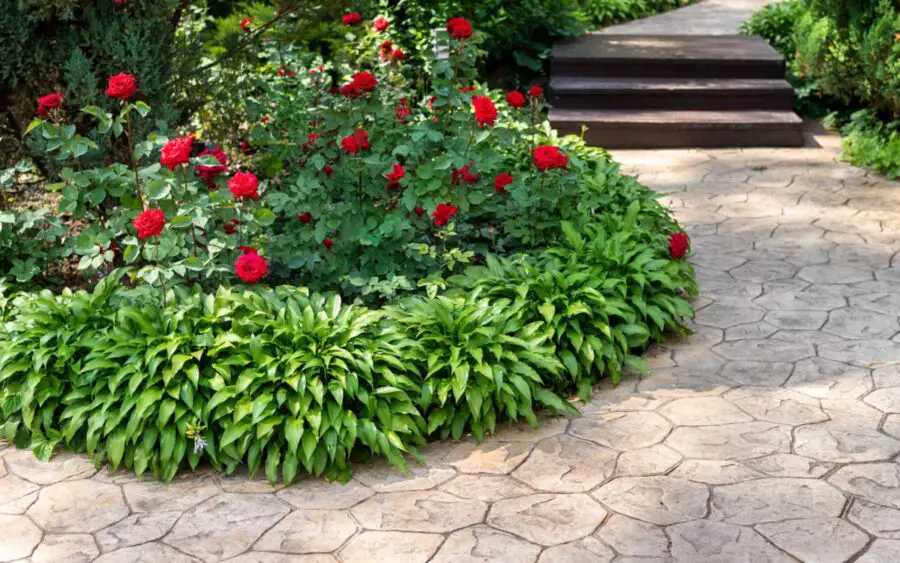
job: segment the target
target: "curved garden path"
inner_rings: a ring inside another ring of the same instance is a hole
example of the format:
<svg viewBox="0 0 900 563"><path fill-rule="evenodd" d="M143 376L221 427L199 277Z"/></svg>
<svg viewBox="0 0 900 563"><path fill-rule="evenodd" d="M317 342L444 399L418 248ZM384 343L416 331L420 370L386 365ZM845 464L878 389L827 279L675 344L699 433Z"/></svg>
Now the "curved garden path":
<svg viewBox="0 0 900 563"><path fill-rule="evenodd" d="M614 155L664 196L693 237L694 262L702 288L693 338L656 347L648 354L654 372L598 391L580 419L545 420L540 429L507 428L481 445L470 442L437 444L427 453L428 465L403 476L385 464L358 468L353 481L342 487L311 478L284 489L242 476L227 478L208 471L184 475L168 487L150 479L95 469L85 456L63 454L44 464L29 453L0 446L0 561L241 562L550 562L667 561L726 563L737 561L894 562L900 560L900 375L900 186L835 160L835 148L729 150L623 151Z"/></svg>

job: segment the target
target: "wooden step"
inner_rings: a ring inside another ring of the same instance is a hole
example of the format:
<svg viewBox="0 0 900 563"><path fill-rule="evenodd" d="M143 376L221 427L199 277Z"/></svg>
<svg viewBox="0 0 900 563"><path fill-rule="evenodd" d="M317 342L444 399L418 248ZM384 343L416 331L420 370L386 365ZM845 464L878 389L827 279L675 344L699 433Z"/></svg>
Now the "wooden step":
<svg viewBox="0 0 900 563"><path fill-rule="evenodd" d="M779 110L790 111L793 107L793 89L784 79L711 79L705 78L683 79L661 78L620 78L553 76L550 85L551 92L550 103L557 108L580 109L656 109L679 110Z"/></svg>
<svg viewBox="0 0 900 563"><path fill-rule="evenodd" d="M706 148L768 146L799 146L803 145L802 120L791 111L681 111L659 110L578 110L553 108L549 113L550 124L562 134L581 134L582 124L588 127L584 140L590 145L608 148L683 148L687 147Z"/></svg>
<svg viewBox="0 0 900 563"><path fill-rule="evenodd" d="M592 34L554 45L551 61L552 74L558 76L631 77L656 78L760 78L783 79L785 74L784 58L761 38L750 36L601 35Z"/></svg>

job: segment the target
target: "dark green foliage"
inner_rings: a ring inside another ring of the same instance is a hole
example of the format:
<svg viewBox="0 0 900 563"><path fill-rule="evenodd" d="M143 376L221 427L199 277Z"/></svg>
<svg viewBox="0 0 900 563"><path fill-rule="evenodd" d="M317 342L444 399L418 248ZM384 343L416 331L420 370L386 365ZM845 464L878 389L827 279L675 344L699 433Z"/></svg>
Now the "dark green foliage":
<svg viewBox="0 0 900 563"><path fill-rule="evenodd" d="M534 78L543 70L553 42L563 38L578 35L587 28L579 14L577 0L519 0L512 2L505 0L378 0L374 2L358 2L357 6L366 18L373 18L379 13L390 16L395 27L390 34L394 38L399 38L401 43L417 61L417 66L430 65L434 29L444 29L448 20L454 17L464 17L470 20L475 28L485 34L487 38L483 47L487 54L484 64L486 77L498 79L507 86L514 86L519 82Z"/></svg>
<svg viewBox="0 0 900 563"><path fill-rule="evenodd" d="M751 19L743 24L741 30L742 34L760 36L784 56L786 60L792 60L797 50L797 42L795 36L795 28L799 20L806 11L806 0L786 0L765 6L753 14Z"/></svg>
<svg viewBox="0 0 900 563"><path fill-rule="evenodd" d="M841 130L844 137L844 156L857 165L873 168L889 178L894 179L900 178L900 133L898 133L899 121L884 122L876 118L871 111L861 110L852 114L848 122Z"/></svg>
<svg viewBox="0 0 900 563"><path fill-rule="evenodd" d="M5 54L0 59L0 103L8 109L4 125L17 139L35 114L35 98L53 92L62 92L66 107L76 108L88 104L112 108L115 102L105 97L106 78L124 71L138 77L140 98L150 103L160 111L157 117L172 119L177 114L176 107L185 105L185 89L173 79L187 68L198 64L201 52L179 32L179 25L192 13L184 8L185 3L175 0L131 0L127 6L118 7L112 2L77 2L70 0L58 0L54 3L8 0L0 12L0 40ZM80 123L80 116L73 110L69 114L74 123Z"/></svg>

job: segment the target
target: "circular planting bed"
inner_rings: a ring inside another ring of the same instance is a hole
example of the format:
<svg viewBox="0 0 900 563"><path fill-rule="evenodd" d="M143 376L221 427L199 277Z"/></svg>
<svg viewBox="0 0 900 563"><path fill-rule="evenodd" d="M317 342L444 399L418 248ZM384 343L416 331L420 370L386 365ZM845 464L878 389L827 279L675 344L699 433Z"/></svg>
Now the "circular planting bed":
<svg viewBox="0 0 900 563"><path fill-rule="evenodd" d="M535 424L538 408L578 414L566 399L576 393L585 399L601 377L617 382L624 369L645 369L638 354L667 331L685 332L682 319L693 314L685 296L697 290L690 267L683 260L688 240L652 192L621 172L602 150L588 148L577 138L560 138L542 122L544 95L539 86L524 92L495 92L474 81L478 39L468 22L452 20L442 37L450 57L433 63L427 92L416 88L397 46L371 40L359 44L370 56L326 63L283 54L292 72L274 71L245 103L255 120L238 155L167 130L143 136L131 133L152 123L151 108L136 100L134 76L111 77L108 92L115 111L87 106L91 131L68 125L47 108L28 130L60 164L60 208L78 219L82 231L71 242L80 269L100 280L90 289L57 293L6 288L0 301L0 416L6 439L47 459L58 445L90 455L96 461L171 480L179 470L205 461L228 473L243 464L289 483L301 472L348 480L353 460L382 455L402 469L428 439L490 434L500 422L523 419ZM100 147L119 144L135 155L129 163L104 163Z"/></svg>

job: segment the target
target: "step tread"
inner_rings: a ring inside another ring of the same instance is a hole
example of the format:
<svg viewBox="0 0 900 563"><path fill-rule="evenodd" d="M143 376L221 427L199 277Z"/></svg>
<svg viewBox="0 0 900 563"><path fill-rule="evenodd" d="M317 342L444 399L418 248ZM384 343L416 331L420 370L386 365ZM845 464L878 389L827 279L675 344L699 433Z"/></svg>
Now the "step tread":
<svg viewBox="0 0 900 563"><path fill-rule="evenodd" d="M657 126L679 128L723 128L777 126L802 126L802 119L792 111L701 111L679 110L591 110L553 109L549 113L550 122L576 122L588 124L614 125L628 127Z"/></svg>
<svg viewBox="0 0 900 563"><path fill-rule="evenodd" d="M717 79L695 78L687 79L665 78L621 78L578 76L556 76L551 79L550 90L557 94L570 93L607 93L611 92L658 93L698 93L706 95L731 95L737 93L783 91L792 91L792 86L784 79Z"/></svg>
<svg viewBox="0 0 900 563"><path fill-rule="evenodd" d="M711 36L637 35L606 35L590 34L571 40L558 43L552 49L552 59L561 61L584 60L648 60L681 62L716 61L737 63L743 61L761 61L779 63L784 59L779 53L762 39L755 36L723 35Z"/></svg>

